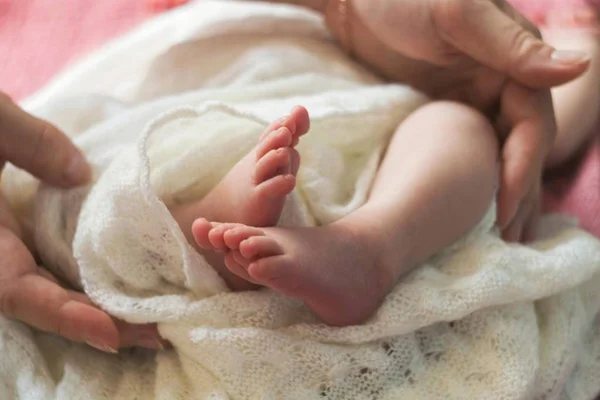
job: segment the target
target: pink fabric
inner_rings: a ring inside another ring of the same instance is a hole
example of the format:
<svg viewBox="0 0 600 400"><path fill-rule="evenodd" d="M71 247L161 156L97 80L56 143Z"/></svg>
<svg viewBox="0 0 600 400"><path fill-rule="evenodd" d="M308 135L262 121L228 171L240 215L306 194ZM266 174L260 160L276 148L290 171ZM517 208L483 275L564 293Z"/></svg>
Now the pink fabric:
<svg viewBox="0 0 600 400"><path fill-rule="evenodd" d="M18 100L34 92L66 65L75 56L93 49L102 43L134 26L146 17L148 4L155 0L103 0L99 1L81 0L58 1L54 0L0 0L0 53L2 57L0 64L0 88ZM600 126L593 142L578 160L548 175L544 200L545 210L565 213L578 217L583 227L600 237ZM513 0L524 7L533 8L556 3L580 2L585 0Z"/></svg>
<svg viewBox="0 0 600 400"><path fill-rule="evenodd" d="M545 181L544 200L544 211L559 212L577 217L582 227L600 238L600 128L598 128L590 144L576 160L548 174Z"/></svg>
<svg viewBox="0 0 600 400"><path fill-rule="evenodd" d="M549 10L559 11L567 9L570 10L586 8L600 8L600 0L508 0L514 6L530 20L536 24L544 24L546 21L546 16Z"/></svg>
<svg viewBox="0 0 600 400"><path fill-rule="evenodd" d="M73 57L92 50L109 39L128 30L147 16L147 0L0 0L0 89L16 99L21 99L37 90L54 75L66 66Z"/></svg>

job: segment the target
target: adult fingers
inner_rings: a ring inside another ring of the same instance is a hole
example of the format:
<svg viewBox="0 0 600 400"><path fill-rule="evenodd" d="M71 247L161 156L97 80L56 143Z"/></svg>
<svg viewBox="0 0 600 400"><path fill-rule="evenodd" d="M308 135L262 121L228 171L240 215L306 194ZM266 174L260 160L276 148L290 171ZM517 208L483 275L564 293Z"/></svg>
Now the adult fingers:
<svg viewBox="0 0 600 400"><path fill-rule="evenodd" d="M161 339L155 324L134 325L117 319L112 318L113 321L119 333L119 348L136 347L140 347L157 350L161 350L165 348L168 343ZM83 293L72 291L68 291L71 299L90 306L96 307L87 296Z"/></svg>
<svg viewBox="0 0 600 400"><path fill-rule="evenodd" d="M526 217L526 208L522 204L515 216L511 221L509 225L502 231L502 237L505 241L510 242L516 242L520 241Z"/></svg>
<svg viewBox="0 0 600 400"><path fill-rule="evenodd" d="M502 93L501 104L501 118L504 122L512 127L511 131L502 148L502 170L499 196L498 223L501 228L506 228L515 217L520 206L525 197L539 181L542 173L543 162L548 150L552 144L556 128L550 95L548 91L534 91L526 89L515 83L510 83Z"/></svg>
<svg viewBox="0 0 600 400"><path fill-rule="evenodd" d="M114 320L107 314L90 303L83 294L66 290L53 281L35 273L31 273L20 277L9 286L0 287L0 313L10 318L16 319L43 331L57 334L74 342L84 342L95 348L105 352L115 353L119 348L137 346L152 349L163 349L165 345L160 339L156 327L152 325L133 325L120 321Z"/></svg>
<svg viewBox="0 0 600 400"><path fill-rule="evenodd" d="M526 86L534 88L548 88L565 83L579 76L588 68L590 60L587 54L568 50L568 49L556 51L540 39L539 32L529 30L522 26L506 13L508 9L513 16L518 14L507 5L505 0L429 0L434 23L442 39L446 42L484 65L504 73ZM522 21L526 19L518 17ZM535 29L528 25L529 29Z"/></svg>
<svg viewBox="0 0 600 400"><path fill-rule="evenodd" d="M81 184L90 178L90 168L80 152L62 132L47 122L31 116L16 105L5 95L0 93L0 158L28 171L47 183L63 187Z"/></svg>
<svg viewBox="0 0 600 400"><path fill-rule="evenodd" d="M524 225L523 232L523 242L530 242L536 239L536 235L541 215L541 190L539 184L532 200L532 205L531 210Z"/></svg>
<svg viewBox="0 0 600 400"><path fill-rule="evenodd" d="M120 345L122 348L133 347L141 347L156 350L162 350L170 345L169 343L161 338L155 324L137 325L130 324L122 321L116 320L115 322L120 334Z"/></svg>
<svg viewBox="0 0 600 400"><path fill-rule="evenodd" d="M109 352L115 352L121 346L137 345L153 348L161 348L161 345L151 342L149 337L156 332L155 328L145 326L136 331L136 327L114 320L107 314L93 305L86 296L80 293L66 290L54 279L41 274L33 258L25 246L15 234L6 228L0 228L0 300L0 314L23 322L40 330L57 334L73 341L85 342L98 349Z"/></svg>
<svg viewBox="0 0 600 400"><path fill-rule="evenodd" d="M23 235L22 230L17 220L16 220L8 203L0 192L0 227L3 227L9 230L16 236L21 239Z"/></svg>
<svg viewBox="0 0 600 400"><path fill-rule="evenodd" d="M531 230L538 221L533 220L536 218L537 205L539 196L536 195L537 191L534 187L521 203L518 211L506 229L503 229L502 236L506 241L513 242L526 240L530 240L532 232Z"/></svg>
<svg viewBox="0 0 600 400"><path fill-rule="evenodd" d="M19 320L31 326L46 332L55 333L73 341L85 342L98 349L115 353L119 346L119 332L114 322L107 314L93 306L80 302L72 298L69 292L54 282L43 277L35 272L28 272L13 279L5 278L0 282L0 313L7 317ZM33 259L25 261L34 264ZM37 270L33 266L33 271Z"/></svg>

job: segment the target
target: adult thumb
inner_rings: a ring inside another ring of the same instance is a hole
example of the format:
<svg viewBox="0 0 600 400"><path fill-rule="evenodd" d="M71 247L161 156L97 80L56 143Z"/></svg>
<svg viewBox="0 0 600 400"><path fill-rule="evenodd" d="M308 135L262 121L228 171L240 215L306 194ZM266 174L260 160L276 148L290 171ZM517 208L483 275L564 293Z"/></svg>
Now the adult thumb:
<svg viewBox="0 0 600 400"><path fill-rule="evenodd" d="M533 88L547 88L557 86L572 80L586 71L591 61L588 54L568 49L555 49L542 41L538 30L504 0L432 0L432 11L435 23L443 40L452 46L468 55L482 64L503 73L526 86Z"/></svg>

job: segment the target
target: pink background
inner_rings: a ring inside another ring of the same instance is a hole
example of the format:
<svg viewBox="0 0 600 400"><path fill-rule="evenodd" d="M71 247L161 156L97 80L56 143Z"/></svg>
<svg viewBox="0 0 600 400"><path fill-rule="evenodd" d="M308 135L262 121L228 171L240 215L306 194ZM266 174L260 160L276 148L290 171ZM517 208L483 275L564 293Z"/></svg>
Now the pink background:
<svg viewBox="0 0 600 400"><path fill-rule="evenodd" d="M128 30L148 16L145 0L23 0L0 0L0 89L18 100L36 91L54 75L63 68L77 55L92 50L109 39Z"/></svg>

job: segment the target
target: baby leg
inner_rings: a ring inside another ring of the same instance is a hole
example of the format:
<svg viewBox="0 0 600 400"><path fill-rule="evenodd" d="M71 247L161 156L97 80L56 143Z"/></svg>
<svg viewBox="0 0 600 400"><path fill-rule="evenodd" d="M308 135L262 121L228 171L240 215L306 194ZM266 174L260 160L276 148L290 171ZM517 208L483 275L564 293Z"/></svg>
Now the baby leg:
<svg viewBox="0 0 600 400"><path fill-rule="evenodd" d="M402 274L458 239L480 220L494 198L497 176L497 159L498 147L493 129L484 117L474 110L454 103L441 102L426 106L413 114L400 126L392 140L366 204L351 214L327 226L295 229L249 227L241 224L220 224L201 219L195 222L192 232L201 248L226 252L226 267L239 276L303 301L327 323L335 325L358 324L371 316Z"/></svg>

